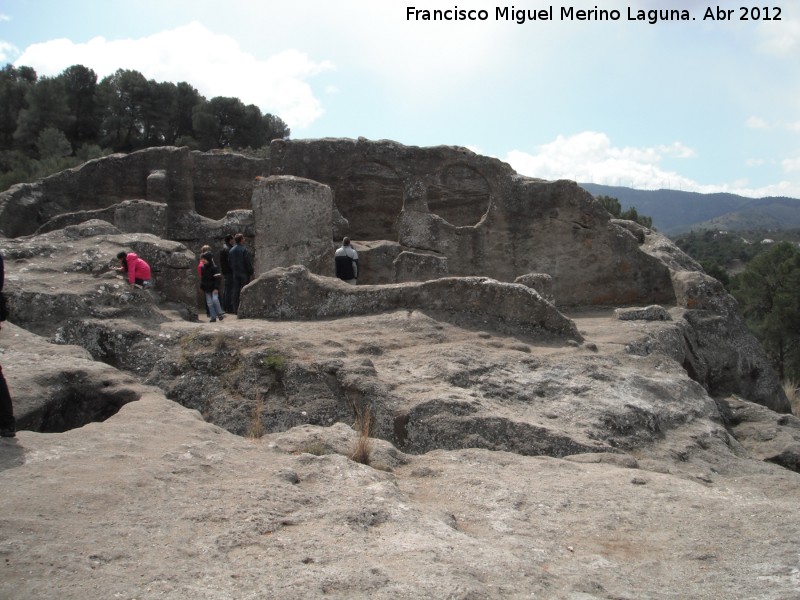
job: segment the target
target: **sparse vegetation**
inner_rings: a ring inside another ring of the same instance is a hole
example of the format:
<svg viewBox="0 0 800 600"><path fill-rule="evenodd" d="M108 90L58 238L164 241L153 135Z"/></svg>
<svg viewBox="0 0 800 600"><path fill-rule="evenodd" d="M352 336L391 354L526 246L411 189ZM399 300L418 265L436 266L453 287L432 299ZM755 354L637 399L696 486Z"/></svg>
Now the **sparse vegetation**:
<svg viewBox="0 0 800 600"><path fill-rule="evenodd" d="M267 369L281 374L285 369L287 364L287 357L279 352L270 351L263 357L262 362Z"/></svg>
<svg viewBox="0 0 800 600"><path fill-rule="evenodd" d="M181 357L181 364L185 366L188 361L189 357L189 352L192 346L195 345L202 336L202 332L199 328L181 337L180 341Z"/></svg>
<svg viewBox="0 0 800 600"><path fill-rule="evenodd" d="M227 337L224 332L218 332L213 336L212 346L216 352L220 352L224 351L228 349Z"/></svg>
<svg viewBox="0 0 800 600"><path fill-rule="evenodd" d="M718 279L727 286L727 272L734 272L739 270L767 247L759 242L768 236L764 232L760 237L756 234L751 238L744 236L742 232L707 231L691 232L674 238L674 242L678 247L700 263L708 274ZM720 277L720 273L726 273L725 277Z"/></svg>
<svg viewBox="0 0 800 600"><path fill-rule="evenodd" d="M256 392L256 403L251 414L251 418L246 435L249 439L259 439L265 434L265 430L262 419L262 415L264 410L264 402L263 397L260 391Z"/></svg>
<svg viewBox="0 0 800 600"><path fill-rule="evenodd" d="M639 215L635 207L631 207L624 211L622 210L621 205L618 199L610 196L601 195L596 197L596 200L615 218L634 221L647 228L652 228L652 218L644 215Z"/></svg>
<svg viewBox="0 0 800 600"><path fill-rule="evenodd" d="M369 406L365 406L357 415L357 419L355 427L359 435L350 459L356 462L366 465L370 464L372 449L372 442L370 435L373 423L373 419L371 410Z"/></svg>

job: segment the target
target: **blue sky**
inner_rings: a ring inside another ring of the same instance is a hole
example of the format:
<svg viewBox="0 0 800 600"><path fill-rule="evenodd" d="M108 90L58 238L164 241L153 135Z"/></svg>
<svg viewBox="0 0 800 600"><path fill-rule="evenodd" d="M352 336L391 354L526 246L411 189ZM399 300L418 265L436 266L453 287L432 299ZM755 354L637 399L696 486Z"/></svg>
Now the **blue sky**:
<svg viewBox="0 0 800 600"><path fill-rule="evenodd" d="M553 9L554 20L520 23L496 19L496 9L513 5L481 1L363 0L226 0L104 0L0 0L0 62L32 66L39 75L55 75L74 63L91 67L101 78L120 68L134 69L157 81L187 81L207 97L236 96L286 120L294 138L336 137L390 139L409 145L459 145L507 161L521 174L548 179L562 178L647 189L666 188L705 192L725 191L749 196L784 195L800 198L800 0L774 0L757 6L781 10L780 20L740 20L742 1L706 4L692 0L605 0L562 2L519 1L516 8ZM408 21L407 7L425 10L446 9L487 10L485 21ZM693 20L648 22L627 18L663 6L688 11ZM619 20L561 20L561 8L619 10ZM708 7L734 10L729 21L703 19Z"/></svg>

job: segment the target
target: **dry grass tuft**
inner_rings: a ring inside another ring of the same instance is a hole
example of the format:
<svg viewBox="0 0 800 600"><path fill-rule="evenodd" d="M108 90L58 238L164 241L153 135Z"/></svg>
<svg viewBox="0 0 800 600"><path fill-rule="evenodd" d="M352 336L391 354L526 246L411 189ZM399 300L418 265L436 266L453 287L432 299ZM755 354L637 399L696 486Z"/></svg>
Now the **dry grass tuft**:
<svg viewBox="0 0 800 600"><path fill-rule="evenodd" d="M800 416L800 383L796 381L787 380L782 383L792 409L792 413L796 416Z"/></svg>
<svg viewBox="0 0 800 600"><path fill-rule="evenodd" d="M370 408L366 405L357 416L357 421L355 427L359 434L356 444L350 459L361 464L368 465L370 464L373 445L370 436L373 420Z"/></svg>
<svg viewBox="0 0 800 600"><path fill-rule="evenodd" d="M264 410L264 402L260 391L258 391L256 395L256 404L252 411L251 418L246 435L249 439L260 439L265 433L265 431L261 416Z"/></svg>
<svg viewBox="0 0 800 600"><path fill-rule="evenodd" d="M227 337L224 332L217 332L213 338L212 345L215 351L222 352L228 349Z"/></svg>

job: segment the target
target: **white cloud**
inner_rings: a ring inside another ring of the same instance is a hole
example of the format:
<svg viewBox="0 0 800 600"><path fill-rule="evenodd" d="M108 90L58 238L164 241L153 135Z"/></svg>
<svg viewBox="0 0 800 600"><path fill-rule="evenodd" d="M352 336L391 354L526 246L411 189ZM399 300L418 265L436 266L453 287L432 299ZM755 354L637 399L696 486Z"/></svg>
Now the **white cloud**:
<svg viewBox="0 0 800 600"><path fill-rule="evenodd" d="M788 131L794 133L800 133L800 121L789 122L783 121L778 121L770 122L760 117L752 116L746 120L746 126L751 129L764 130L771 130L776 129Z"/></svg>
<svg viewBox="0 0 800 600"><path fill-rule="evenodd" d="M95 70L100 78L113 73L119 68L138 70L148 79L174 82L187 81L208 98L219 96L237 97L246 104L256 104L262 111L277 114L293 128L306 128L324 112L306 79L334 67L330 62L313 60L306 54L296 50L287 50L263 60L244 52L232 37L211 32L198 22L139 39L109 40L98 37L80 45L64 38L29 46L15 62L33 67L41 75L57 75L70 65L81 64Z"/></svg>
<svg viewBox="0 0 800 600"><path fill-rule="evenodd" d="M746 121L746 126L751 129L755 129L764 130L770 129L770 124L764 119L760 117L754 116L750 116Z"/></svg>
<svg viewBox="0 0 800 600"><path fill-rule="evenodd" d="M663 187L677 188L682 185L688 185L691 181L675 173L662 170L657 166L664 156L689 157L695 155L691 149L677 142L671 145L650 148L614 147L606 134L587 131L569 137L559 136L553 142L541 146L537 154L533 155L518 151L508 153L506 160L521 174L548 179L568 178L573 180L648 189Z"/></svg>
<svg viewBox="0 0 800 600"><path fill-rule="evenodd" d="M679 142L675 142L667 146L658 146L658 150L662 154L670 156L674 158L693 158L697 156L697 154L693 149L686 146Z"/></svg>
<svg viewBox="0 0 800 600"><path fill-rule="evenodd" d="M650 148L622 147L613 146L610 138L604 133L587 131L569 137L559 136L553 141L539 147L535 155L516 150L509 152L504 159L520 174L549 180L568 179L583 183L593 183L642 189L669 189L707 193L727 192L750 197L758 197L779 195L784 196L800 197L800 182L783 181L773 185L757 188L750 187L746 179L720 184L702 184L675 172L662 169L659 164L664 157L689 157L695 155L691 149L677 142L671 145ZM782 164L786 172L800 171L800 158L784 160ZM754 166L762 163L752 159L747 165Z"/></svg>
<svg viewBox="0 0 800 600"><path fill-rule="evenodd" d="M5 63L12 61L12 56L17 56L19 53L18 49L10 43L0 40L0 62Z"/></svg>
<svg viewBox="0 0 800 600"><path fill-rule="evenodd" d="M765 21L759 28L759 33L762 40L760 45L760 49L769 54L780 56L789 56L800 51L800 19L789 19L788 11L784 11L781 21Z"/></svg>

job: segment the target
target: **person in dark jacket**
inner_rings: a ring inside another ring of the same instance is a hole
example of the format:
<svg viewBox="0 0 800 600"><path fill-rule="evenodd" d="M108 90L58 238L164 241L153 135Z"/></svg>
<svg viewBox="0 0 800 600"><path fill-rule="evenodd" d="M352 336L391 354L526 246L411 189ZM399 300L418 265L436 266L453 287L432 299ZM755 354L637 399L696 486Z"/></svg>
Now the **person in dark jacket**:
<svg viewBox="0 0 800 600"><path fill-rule="evenodd" d="M240 297L241 289L250 282L253 276L254 272L252 257L250 252L245 246L244 237L242 233L238 233L234 236L235 244L231 249L228 256L228 260L233 279L233 284L231 300L231 312L237 314L240 301Z"/></svg>
<svg viewBox="0 0 800 600"><path fill-rule="evenodd" d="M205 295L206 302L209 312L209 322L216 322L218 318L221 322L224 318L224 313L221 307L219 299L219 292L222 281L222 277L218 267L213 263L213 254L209 251L201 255L200 264L200 286Z"/></svg>
<svg viewBox="0 0 800 600"><path fill-rule="evenodd" d="M0 436L5 437L14 437L16 433L12 401L7 383L2 370L2 366L0 366ZM7 308L5 296L3 295L4 277L4 259L2 254L0 254L0 324L7 319Z"/></svg>
<svg viewBox="0 0 800 600"><path fill-rule="evenodd" d="M234 282L229 262L229 255L234 243L234 235L228 234L224 239L224 243L219 255L219 265L221 273L223 277L223 283L222 306L224 311L232 314L233 310L231 304Z"/></svg>
<svg viewBox="0 0 800 600"><path fill-rule="evenodd" d="M334 259L335 265L335 273L338 278L343 280L350 285L356 285L358 276L359 261L358 252L352 247L350 237L344 237L341 247L336 250Z"/></svg>

